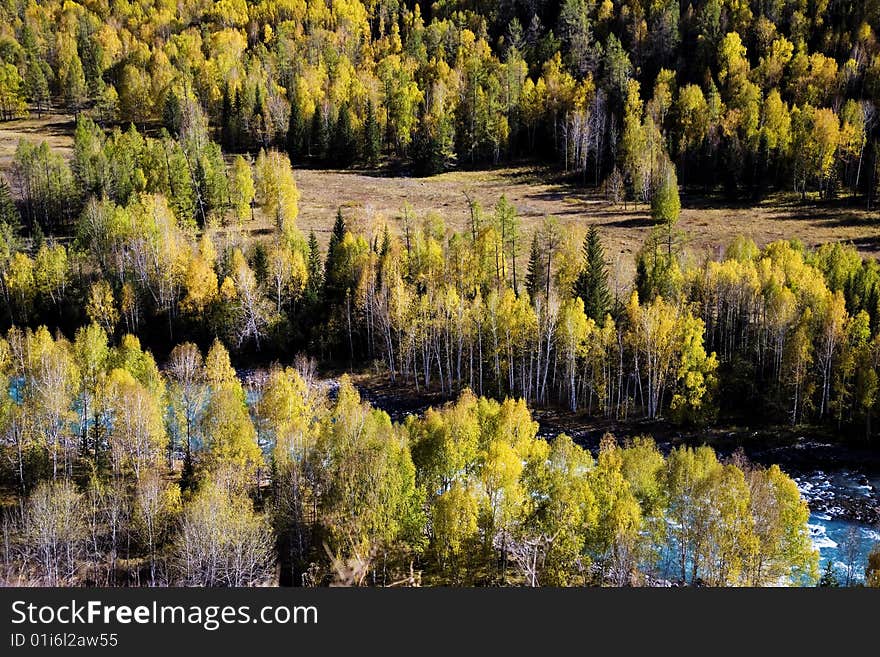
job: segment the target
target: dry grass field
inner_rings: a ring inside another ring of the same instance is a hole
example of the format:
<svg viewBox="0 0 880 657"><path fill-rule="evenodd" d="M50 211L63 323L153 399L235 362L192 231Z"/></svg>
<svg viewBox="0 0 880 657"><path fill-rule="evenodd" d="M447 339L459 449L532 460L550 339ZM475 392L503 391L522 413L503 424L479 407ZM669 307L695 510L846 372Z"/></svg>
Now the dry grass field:
<svg viewBox="0 0 880 657"><path fill-rule="evenodd" d="M605 201L600 191L581 189L557 180L551 171L528 167L481 171L455 171L425 179L385 176L353 171L297 169L295 174L301 195L299 224L304 232L314 229L321 243L326 244L337 208L342 206L349 221L368 231L380 230L385 223L399 232L403 207L409 203L418 219L434 211L442 217L451 231L465 228L468 217L467 197L476 199L488 214L502 193L517 207L523 226L522 266L526 262L531 234L546 215L557 217L567 236L578 241L591 223L599 223L613 275L620 286L626 285L634 273L634 256L652 227L648 206L614 206ZM696 260L722 249L737 235L746 235L760 245L776 240L798 238L809 246L830 241L852 242L865 256L880 256L880 224L875 213L867 213L864 208L843 204L802 203L792 194L777 194L756 207L748 203L735 205L683 195L680 228L686 241L688 257ZM69 157L72 151L73 120L69 115L47 114L41 119L32 118L0 124L0 172L8 174L18 139L48 140L51 146ZM255 237L269 237L269 224L257 214L257 220L245 227Z"/></svg>
<svg viewBox="0 0 880 657"><path fill-rule="evenodd" d="M469 215L466 194L479 202L488 213L502 194L518 208L524 234L522 260L527 260L530 235L547 215L557 217L566 234L579 241L591 223L599 224L607 256L620 284L628 283L634 272L634 256L651 229L650 208L644 205L615 206L605 201L600 190L582 190L560 182L547 182L554 177L548 172L525 168L478 172L452 172L425 179L379 177L355 172L300 170L296 172L300 193L300 223L304 230L313 229L325 239L332 225L337 206L343 206L346 213L369 225L378 226L386 221L400 231L402 208L408 203L419 217L433 211L442 216L450 229L461 230L466 226ZM682 200L683 208L678 228L682 231L689 259L702 259L708 252L717 253L739 235L750 237L760 246L776 240L798 238L809 246L831 241L851 242L866 256L880 256L880 225L875 214L853 206L812 204L802 204L793 196L779 194L757 206L716 204L685 196Z"/></svg>
<svg viewBox="0 0 880 657"><path fill-rule="evenodd" d="M44 112L42 118L37 118L35 113L27 119L4 122L0 122L0 173L9 175L18 142L21 138L37 143L46 140L51 148L58 151L68 158L72 157L73 135L75 124L73 117L68 114L52 112Z"/></svg>

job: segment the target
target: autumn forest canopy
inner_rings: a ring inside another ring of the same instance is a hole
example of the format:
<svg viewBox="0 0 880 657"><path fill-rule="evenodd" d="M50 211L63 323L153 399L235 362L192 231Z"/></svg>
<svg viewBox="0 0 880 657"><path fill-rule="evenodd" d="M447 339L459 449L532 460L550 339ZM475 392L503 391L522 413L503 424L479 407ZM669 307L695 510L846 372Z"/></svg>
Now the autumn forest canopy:
<svg viewBox="0 0 880 657"><path fill-rule="evenodd" d="M784 470L694 444L661 450L648 435L619 441L607 433L593 451L564 434L541 435L534 409L615 425L700 430L732 424L802 428L876 449L880 403L880 265L849 244L737 238L713 253L693 253L679 224L683 199L741 210L782 201L834 211L873 212L880 176L880 3L789 0L507 0L502 2L331 0L0 0L0 129L21 130L0 162L0 500L4 543L0 582L13 584L250 586L255 585L812 585L820 578L806 501ZM526 165L614 211L636 204L650 217L631 280L613 280L602 226L585 210L575 224L525 215L503 194L484 204L467 192L466 221L407 204L395 215L366 221L340 197L334 222L319 233L303 230L297 170L349 169L373 176L417 177L514 165ZM364 400L343 371L369 373L389 386L442 401L398 421ZM71 117L71 150L20 126L58 113ZM866 582L880 582L880 553L874 552Z"/></svg>

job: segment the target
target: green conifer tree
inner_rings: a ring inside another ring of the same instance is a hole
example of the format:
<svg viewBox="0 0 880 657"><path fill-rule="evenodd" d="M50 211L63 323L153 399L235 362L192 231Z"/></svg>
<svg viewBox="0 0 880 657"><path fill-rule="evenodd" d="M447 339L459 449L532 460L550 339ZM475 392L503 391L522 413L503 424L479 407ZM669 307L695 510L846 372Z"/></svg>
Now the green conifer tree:
<svg viewBox="0 0 880 657"><path fill-rule="evenodd" d="M667 255L671 256L673 241L673 229L679 218L681 207L677 179L674 166L668 162L662 171L659 185L652 198L651 205L652 218L664 229L667 246Z"/></svg>
<svg viewBox="0 0 880 657"><path fill-rule="evenodd" d="M598 229L594 223L589 229L585 238L583 246L584 265L574 284L574 295L583 299L585 314L601 325L611 307L611 298L608 287L608 277L603 248L599 235Z"/></svg>
<svg viewBox="0 0 880 657"><path fill-rule="evenodd" d="M419 121L418 126L412 141L411 150L414 174L418 176L430 176L443 172L445 166L443 152L433 120L423 111Z"/></svg>
<svg viewBox="0 0 880 657"><path fill-rule="evenodd" d="M347 106L343 106L339 111L333 137L332 154L333 161L336 166L347 167L353 163L357 156L357 142L355 138L350 112Z"/></svg>
<svg viewBox="0 0 880 657"><path fill-rule="evenodd" d="M313 230L309 233L308 244L308 254L307 269L308 276L305 294L308 303L315 304L319 301L321 288L323 283L323 270L321 256L318 241Z"/></svg>
<svg viewBox="0 0 880 657"><path fill-rule="evenodd" d="M364 157L368 166L375 169L378 165L381 152L381 133L373 102L371 98L367 103L364 125Z"/></svg>
<svg viewBox="0 0 880 657"><path fill-rule="evenodd" d="M339 247L344 239L346 228L345 221L341 209L339 207L329 242L324 271L324 299L328 305L332 306L340 302L344 296L344 287L339 270L338 255Z"/></svg>
<svg viewBox="0 0 880 657"><path fill-rule="evenodd" d="M221 110L220 123L221 121L220 131L221 143L226 150L231 150L231 136L232 106L232 100L229 93L229 85L227 84L224 88L221 106ZM166 126L172 134L177 134L175 130L169 125L166 118ZM169 94L168 98L170 101L173 95L176 103L178 102L172 90ZM168 107L168 103L166 103L166 108Z"/></svg>
<svg viewBox="0 0 880 657"><path fill-rule="evenodd" d="M328 133L321 108L316 108L312 118L310 145L310 155L316 161L321 162L327 157L328 143Z"/></svg>
<svg viewBox="0 0 880 657"><path fill-rule="evenodd" d="M544 259L539 238L538 231L535 231L531 244L529 262L526 277L526 289L531 299L534 299L545 290L545 272Z"/></svg>
<svg viewBox="0 0 880 657"><path fill-rule="evenodd" d="M287 139L286 143L288 155L291 163L295 163L300 160L305 150L305 129L304 120L299 102L296 96L292 96L290 106L290 114L288 124Z"/></svg>

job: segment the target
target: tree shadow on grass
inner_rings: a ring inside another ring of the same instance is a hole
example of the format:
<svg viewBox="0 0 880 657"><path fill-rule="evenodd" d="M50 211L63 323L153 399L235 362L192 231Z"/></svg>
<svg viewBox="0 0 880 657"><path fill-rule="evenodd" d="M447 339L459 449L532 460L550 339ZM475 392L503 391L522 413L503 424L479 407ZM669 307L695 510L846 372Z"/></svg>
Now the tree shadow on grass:
<svg viewBox="0 0 880 657"><path fill-rule="evenodd" d="M605 221L600 224L603 226L626 229L636 229L651 228L655 226L656 222L649 217L638 217L632 216L627 218L622 218L612 221Z"/></svg>
<svg viewBox="0 0 880 657"><path fill-rule="evenodd" d="M805 213L800 216L792 216L790 219L812 221L815 225L844 228L852 227L867 228L876 228L877 224L863 214L856 213L851 210L847 212L841 212L834 214L826 214L818 212Z"/></svg>
<svg viewBox="0 0 880 657"><path fill-rule="evenodd" d="M859 237L847 241L850 243L862 252L871 252L876 254L880 253L880 234L876 235Z"/></svg>

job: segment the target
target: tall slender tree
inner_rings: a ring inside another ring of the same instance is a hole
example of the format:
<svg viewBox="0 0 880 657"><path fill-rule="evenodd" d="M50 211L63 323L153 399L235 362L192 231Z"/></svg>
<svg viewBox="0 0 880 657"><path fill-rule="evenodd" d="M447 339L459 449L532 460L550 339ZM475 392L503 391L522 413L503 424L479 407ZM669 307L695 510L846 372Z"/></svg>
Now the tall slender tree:
<svg viewBox="0 0 880 657"><path fill-rule="evenodd" d="M286 145L290 161L294 163L301 160L305 150L306 132L305 120L297 97L295 95L291 98Z"/></svg>
<svg viewBox="0 0 880 657"><path fill-rule="evenodd" d="M593 224L589 228L583 244L583 267L574 285L574 294L583 300L584 304L585 314L599 324L604 322L605 317L611 308L611 298L608 287L608 276L604 253L597 226Z"/></svg>
<svg viewBox="0 0 880 657"><path fill-rule="evenodd" d="M346 231L345 220L341 208L338 208L334 225L329 242L325 264L323 281L324 299L327 304L332 306L340 302L344 297L345 291L340 277L339 266L339 248L343 241Z"/></svg>
<svg viewBox="0 0 880 657"><path fill-rule="evenodd" d="M374 168L378 167L381 151L381 131L376 114L376 109L373 100L369 99L367 103L364 122L364 159L369 167Z"/></svg>
<svg viewBox="0 0 880 657"><path fill-rule="evenodd" d="M313 304L318 302L323 282L323 277L322 264L319 245L313 230L309 232L308 243L307 278L305 296L307 302Z"/></svg>
<svg viewBox="0 0 880 657"><path fill-rule="evenodd" d="M531 242L530 253L526 278L526 290L533 301L545 288L545 271L540 241L538 231L535 231Z"/></svg>

